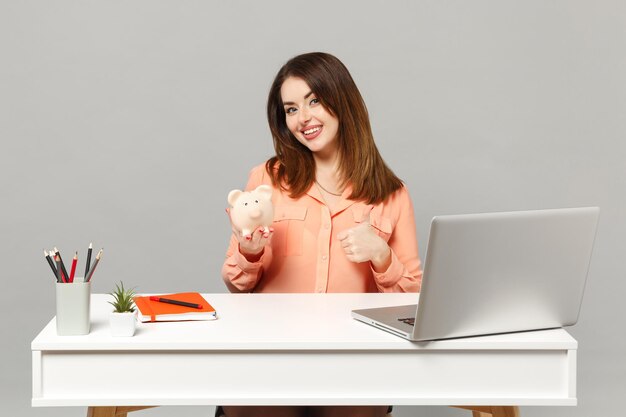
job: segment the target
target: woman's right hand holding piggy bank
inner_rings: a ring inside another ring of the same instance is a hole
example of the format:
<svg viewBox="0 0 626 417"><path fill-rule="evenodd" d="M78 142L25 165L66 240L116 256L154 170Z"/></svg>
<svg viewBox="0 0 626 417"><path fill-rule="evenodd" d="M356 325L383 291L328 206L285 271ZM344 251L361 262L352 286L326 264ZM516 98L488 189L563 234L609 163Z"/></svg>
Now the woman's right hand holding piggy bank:
<svg viewBox="0 0 626 417"><path fill-rule="evenodd" d="M262 254L265 246L269 244L273 233L273 228L270 227L273 221L273 207L271 199L272 191L271 187L267 185L260 185L254 190L247 192L239 190L232 190L228 195L228 201L231 207L227 209L231 222L233 232L239 243L239 250L249 261L253 262L258 260Z"/></svg>

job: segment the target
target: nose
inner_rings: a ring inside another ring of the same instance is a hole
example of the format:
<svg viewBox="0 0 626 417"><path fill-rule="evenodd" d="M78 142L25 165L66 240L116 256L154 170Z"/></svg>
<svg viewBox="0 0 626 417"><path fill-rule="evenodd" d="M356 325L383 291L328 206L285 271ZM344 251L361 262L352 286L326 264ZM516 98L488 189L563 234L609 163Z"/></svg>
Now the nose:
<svg viewBox="0 0 626 417"><path fill-rule="evenodd" d="M311 116L310 111L307 107L303 107L299 112L299 121L302 125L306 125L311 119Z"/></svg>

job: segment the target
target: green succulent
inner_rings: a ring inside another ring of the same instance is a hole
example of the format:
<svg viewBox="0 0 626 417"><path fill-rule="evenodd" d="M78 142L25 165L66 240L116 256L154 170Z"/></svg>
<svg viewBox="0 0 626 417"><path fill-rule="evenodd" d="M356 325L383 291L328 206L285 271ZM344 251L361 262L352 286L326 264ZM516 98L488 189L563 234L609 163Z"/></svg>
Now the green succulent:
<svg viewBox="0 0 626 417"><path fill-rule="evenodd" d="M135 306L133 298L135 295L134 289L125 289L123 284L120 280L120 285L116 284L116 291L109 294L114 297L114 301L108 301L114 308L114 312L120 313L129 312L135 312Z"/></svg>

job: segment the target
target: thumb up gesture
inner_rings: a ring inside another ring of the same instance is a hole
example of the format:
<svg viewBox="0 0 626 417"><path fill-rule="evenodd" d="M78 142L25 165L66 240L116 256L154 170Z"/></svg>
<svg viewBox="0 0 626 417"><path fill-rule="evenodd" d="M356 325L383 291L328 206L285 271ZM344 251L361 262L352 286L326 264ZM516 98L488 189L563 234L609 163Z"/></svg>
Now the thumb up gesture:
<svg viewBox="0 0 626 417"><path fill-rule="evenodd" d="M383 239L377 235L370 223L369 215L366 220L354 227L340 232L337 236L348 259L353 262L358 263L370 261L375 271L379 272L383 272L387 270L391 262L391 249Z"/></svg>

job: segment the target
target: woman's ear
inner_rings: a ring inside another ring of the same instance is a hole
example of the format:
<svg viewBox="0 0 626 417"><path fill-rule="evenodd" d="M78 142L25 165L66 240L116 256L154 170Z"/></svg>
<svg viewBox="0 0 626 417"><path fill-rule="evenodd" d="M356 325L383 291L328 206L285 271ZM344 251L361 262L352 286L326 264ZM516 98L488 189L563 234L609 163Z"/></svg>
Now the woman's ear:
<svg viewBox="0 0 626 417"><path fill-rule="evenodd" d="M240 195L243 193L242 191L237 189L238 190L233 190L229 192L228 197L228 202L232 208L235 204Z"/></svg>

